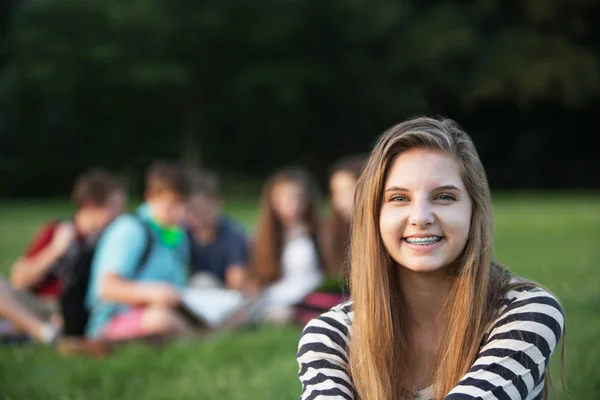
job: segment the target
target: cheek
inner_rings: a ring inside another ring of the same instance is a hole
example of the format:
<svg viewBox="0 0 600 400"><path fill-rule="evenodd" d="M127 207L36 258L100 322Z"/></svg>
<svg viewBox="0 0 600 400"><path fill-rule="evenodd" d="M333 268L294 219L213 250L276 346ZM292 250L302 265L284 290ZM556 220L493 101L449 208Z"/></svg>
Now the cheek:
<svg viewBox="0 0 600 400"><path fill-rule="evenodd" d="M388 243L396 242L399 240L404 224L405 219L400 210L389 207L383 207L381 211L379 222L380 222L380 233L387 247Z"/></svg>
<svg viewBox="0 0 600 400"><path fill-rule="evenodd" d="M300 203L298 199L292 198L288 198L286 201L281 204L280 210L285 216L290 217L295 217L299 214L300 210Z"/></svg>
<svg viewBox="0 0 600 400"><path fill-rule="evenodd" d="M183 219L185 216L186 209L185 206L181 205L177 205L175 208L174 213L179 219Z"/></svg>
<svg viewBox="0 0 600 400"><path fill-rule="evenodd" d="M445 229L449 230L453 237L455 242L458 244L464 245L468 237L470 229L471 215L470 206L465 206L458 210L448 210L442 218L445 222Z"/></svg>

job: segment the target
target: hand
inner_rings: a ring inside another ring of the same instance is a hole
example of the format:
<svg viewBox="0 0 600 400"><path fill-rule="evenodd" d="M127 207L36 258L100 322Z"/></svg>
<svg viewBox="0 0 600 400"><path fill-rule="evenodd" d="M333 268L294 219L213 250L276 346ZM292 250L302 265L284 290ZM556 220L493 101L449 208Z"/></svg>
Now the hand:
<svg viewBox="0 0 600 400"><path fill-rule="evenodd" d="M252 298L258 298L262 289L258 281L254 279L247 279L244 284L242 288L242 291L247 297Z"/></svg>
<svg viewBox="0 0 600 400"><path fill-rule="evenodd" d="M180 300L180 296L178 292L175 287L169 284L165 283L143 283L146 296L148 303L159 306L168 307L174 307L179 304Z"/></svg>
<svg viewBox="0 0 600 400"><path fill-rule="evenodd" d="M50 244L56 253L60 255L64 254L72 241L76 238L76 232L73 224L69 223L61 223L55 230L52 236L52 240Z"/></svg>

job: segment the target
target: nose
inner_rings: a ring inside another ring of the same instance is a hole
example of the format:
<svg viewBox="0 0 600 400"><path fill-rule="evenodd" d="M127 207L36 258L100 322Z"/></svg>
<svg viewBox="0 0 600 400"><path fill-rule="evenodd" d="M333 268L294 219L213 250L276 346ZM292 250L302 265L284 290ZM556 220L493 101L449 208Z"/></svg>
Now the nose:
<svg viewBox="0 0 600 400"><path fill-rule="evenodd" d="M413 202L410 212L409 221L410 225L416 226L420 228L425 228L434 223L434 216L432 211L431 206L428 201L417 201L419 200Z"/></svg>

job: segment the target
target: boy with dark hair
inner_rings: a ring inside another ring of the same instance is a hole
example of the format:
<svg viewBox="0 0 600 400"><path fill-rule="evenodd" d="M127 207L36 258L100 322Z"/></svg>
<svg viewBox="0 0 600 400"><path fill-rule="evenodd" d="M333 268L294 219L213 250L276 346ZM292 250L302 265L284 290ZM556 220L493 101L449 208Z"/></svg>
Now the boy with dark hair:
<svg viewBox="0 0 600 400"><path fill-rule="evenodd" d="M180 302L180 291L185 287L189 257L189 243L182 225L190 189L188 175L180 165L169 163L156 163L148 170L145 196L147 201L137 209L137 215L124 215L117 219L107 228L98 245L92 264L92 274L86 303L91 312L87 330L88 337L111 340L126 339L156 334L171 334L187 332L188 326L175 310Z"/></svg>
<svg viewBox="0 0 600 400"><path fill-rule="evenodd" d="M73 240L85 241L89 237L100 232L108 223L123 211L125 200L125 192L122 185L108 172L100 169L94 169L84 173L76 180L73 191L73 200L78 208L71 220L62 221L58 219L51 221L42 227L23 255L12 264L11 283L16 289L32 291L40 297L57 298L60 293L60 260L65 254Z"/></svg>
<svg viewBox="0 0 600 400"><path fill-rule="evenodd" d="M245 283L248 263L248 245L246 236L243 229L232 220L222 215L222 197L217 176L210 171L199 171L192 176L192 191L187 219L187 225L193 239L192 248L192 285L202 283L198 281L207 279L212 281L209 285L225 286L227 289L238 290L242 289Z"/></svg>
<svg viewBox="0 0 600 400"><path fill-rule="evenodd" d="M78 177L73 187L73 200L78 208L72 218L64 220L56 219L45 224L40 230L23 255L16 260L12 267L11 280L12 286L3 283L0 287L3 298L10 299L13 303L18 302L20 307L28 310L27 314L14 311L16 307L11 307L10 312L0 309L0 314L28 331L27 327L34 327L34 331L39 331L35 326L45 322L45 332L51 331L50 324L57 329L61 327L59 300L63 292L63 288L77 253L81 247L93 247L101 231L117 216L123 211L126 195L123 185L104 169L92 169ZM19 316L24 316L25 323L19 321ZM53 325L47 322L52 319ZM52 335L41 335L48 338ZM36 324L33 317L38 319ZM38 334L32 335L41 338Z"/></svg>

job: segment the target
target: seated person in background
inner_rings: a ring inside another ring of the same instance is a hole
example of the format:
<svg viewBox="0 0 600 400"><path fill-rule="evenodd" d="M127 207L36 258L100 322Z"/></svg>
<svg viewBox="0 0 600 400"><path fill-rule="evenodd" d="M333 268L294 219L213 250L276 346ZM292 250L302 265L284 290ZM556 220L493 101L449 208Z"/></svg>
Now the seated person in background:
<svg viewBox="0 0 600 400"><path fill-rule="evenodd" d="M233 290L241 290L245 282L248 263L248 245L246 236L242 227L222 214L222 196L219 186L218 178L207 170L193 174L192 179L192 187L187 216L187 226L192 237L191 270L192 276L190 282L192 286L201 285L218 286Z"/></svg>
<svg viewBox="0 0 600 400"><path fill-rule="evenodd" d="M272 322L289 322L294 316L294 307L302 301L304 297L319 286L323 279L320 256L316 239L319 222L317 189L311 177L303 168L287 168L274 175L268 180L263 189L259 219L253 251L253 278L261 291L260 310L260 318Z"/></svg>
<svg viewBox="0 0 600 400"><path fill-rule="evenodd" d="M352 155L341 159L332 166L329 181L331 216L323 225L320 234L320 241L325 263L325 270L328 276L324 283L314 292L307 296L298 308L297 319L300 324L304 325L317 316L334 306L347 300L348 290L342 279L344 272L349 242L350 225L352 217L355 191L366 160L366 156L358 155Z"/></svg>
<svg viewBox="0 0 600 400"><path fill-rule="evenodd" d="M60 325L59 311L58 300L61 294L63 281L71 258L69 255L79 247L96 241L99 234L111 221L123 211L126 196L123 186L110 174L103 170L95 169L82 174L76 181L73 191L73 199L78 209L70 220L54 220L47 223L42 227L23 255L16 260L12 267L11 279L12 287L15 291L12 295L17 297L20 303L45 322L52 317L56 325Z"/></svg>
<svg viewBox="0 0 600 400"><path fill-rule="evenodd" d="M111 340L128 339L156 334L177 334L187 332L188 326L175 310L180 302L180 291L186 284L189 255L189 243L182 225L190 189L188 176L179 165L167 163L156 163L148 170L146 188L146 203L139 207L136 215L124 215L118 218L107 228L99 242L92 264L92 272L86 302L90 312L87 337Z"/></svg>
<svg viewBox="0 0 600 400"><path fill-rule="evenodd" d="M350 223L353 210L354 196L356 187L365 162L365 157L361 155L352 155L344 158L335 163L331 169L329 181L330 200L332 215L330 219L324 225L321 237L321 242L326 266L326 270L329 276L338 277L342 271L342 268L346 259L350 228Z"/></svg>

